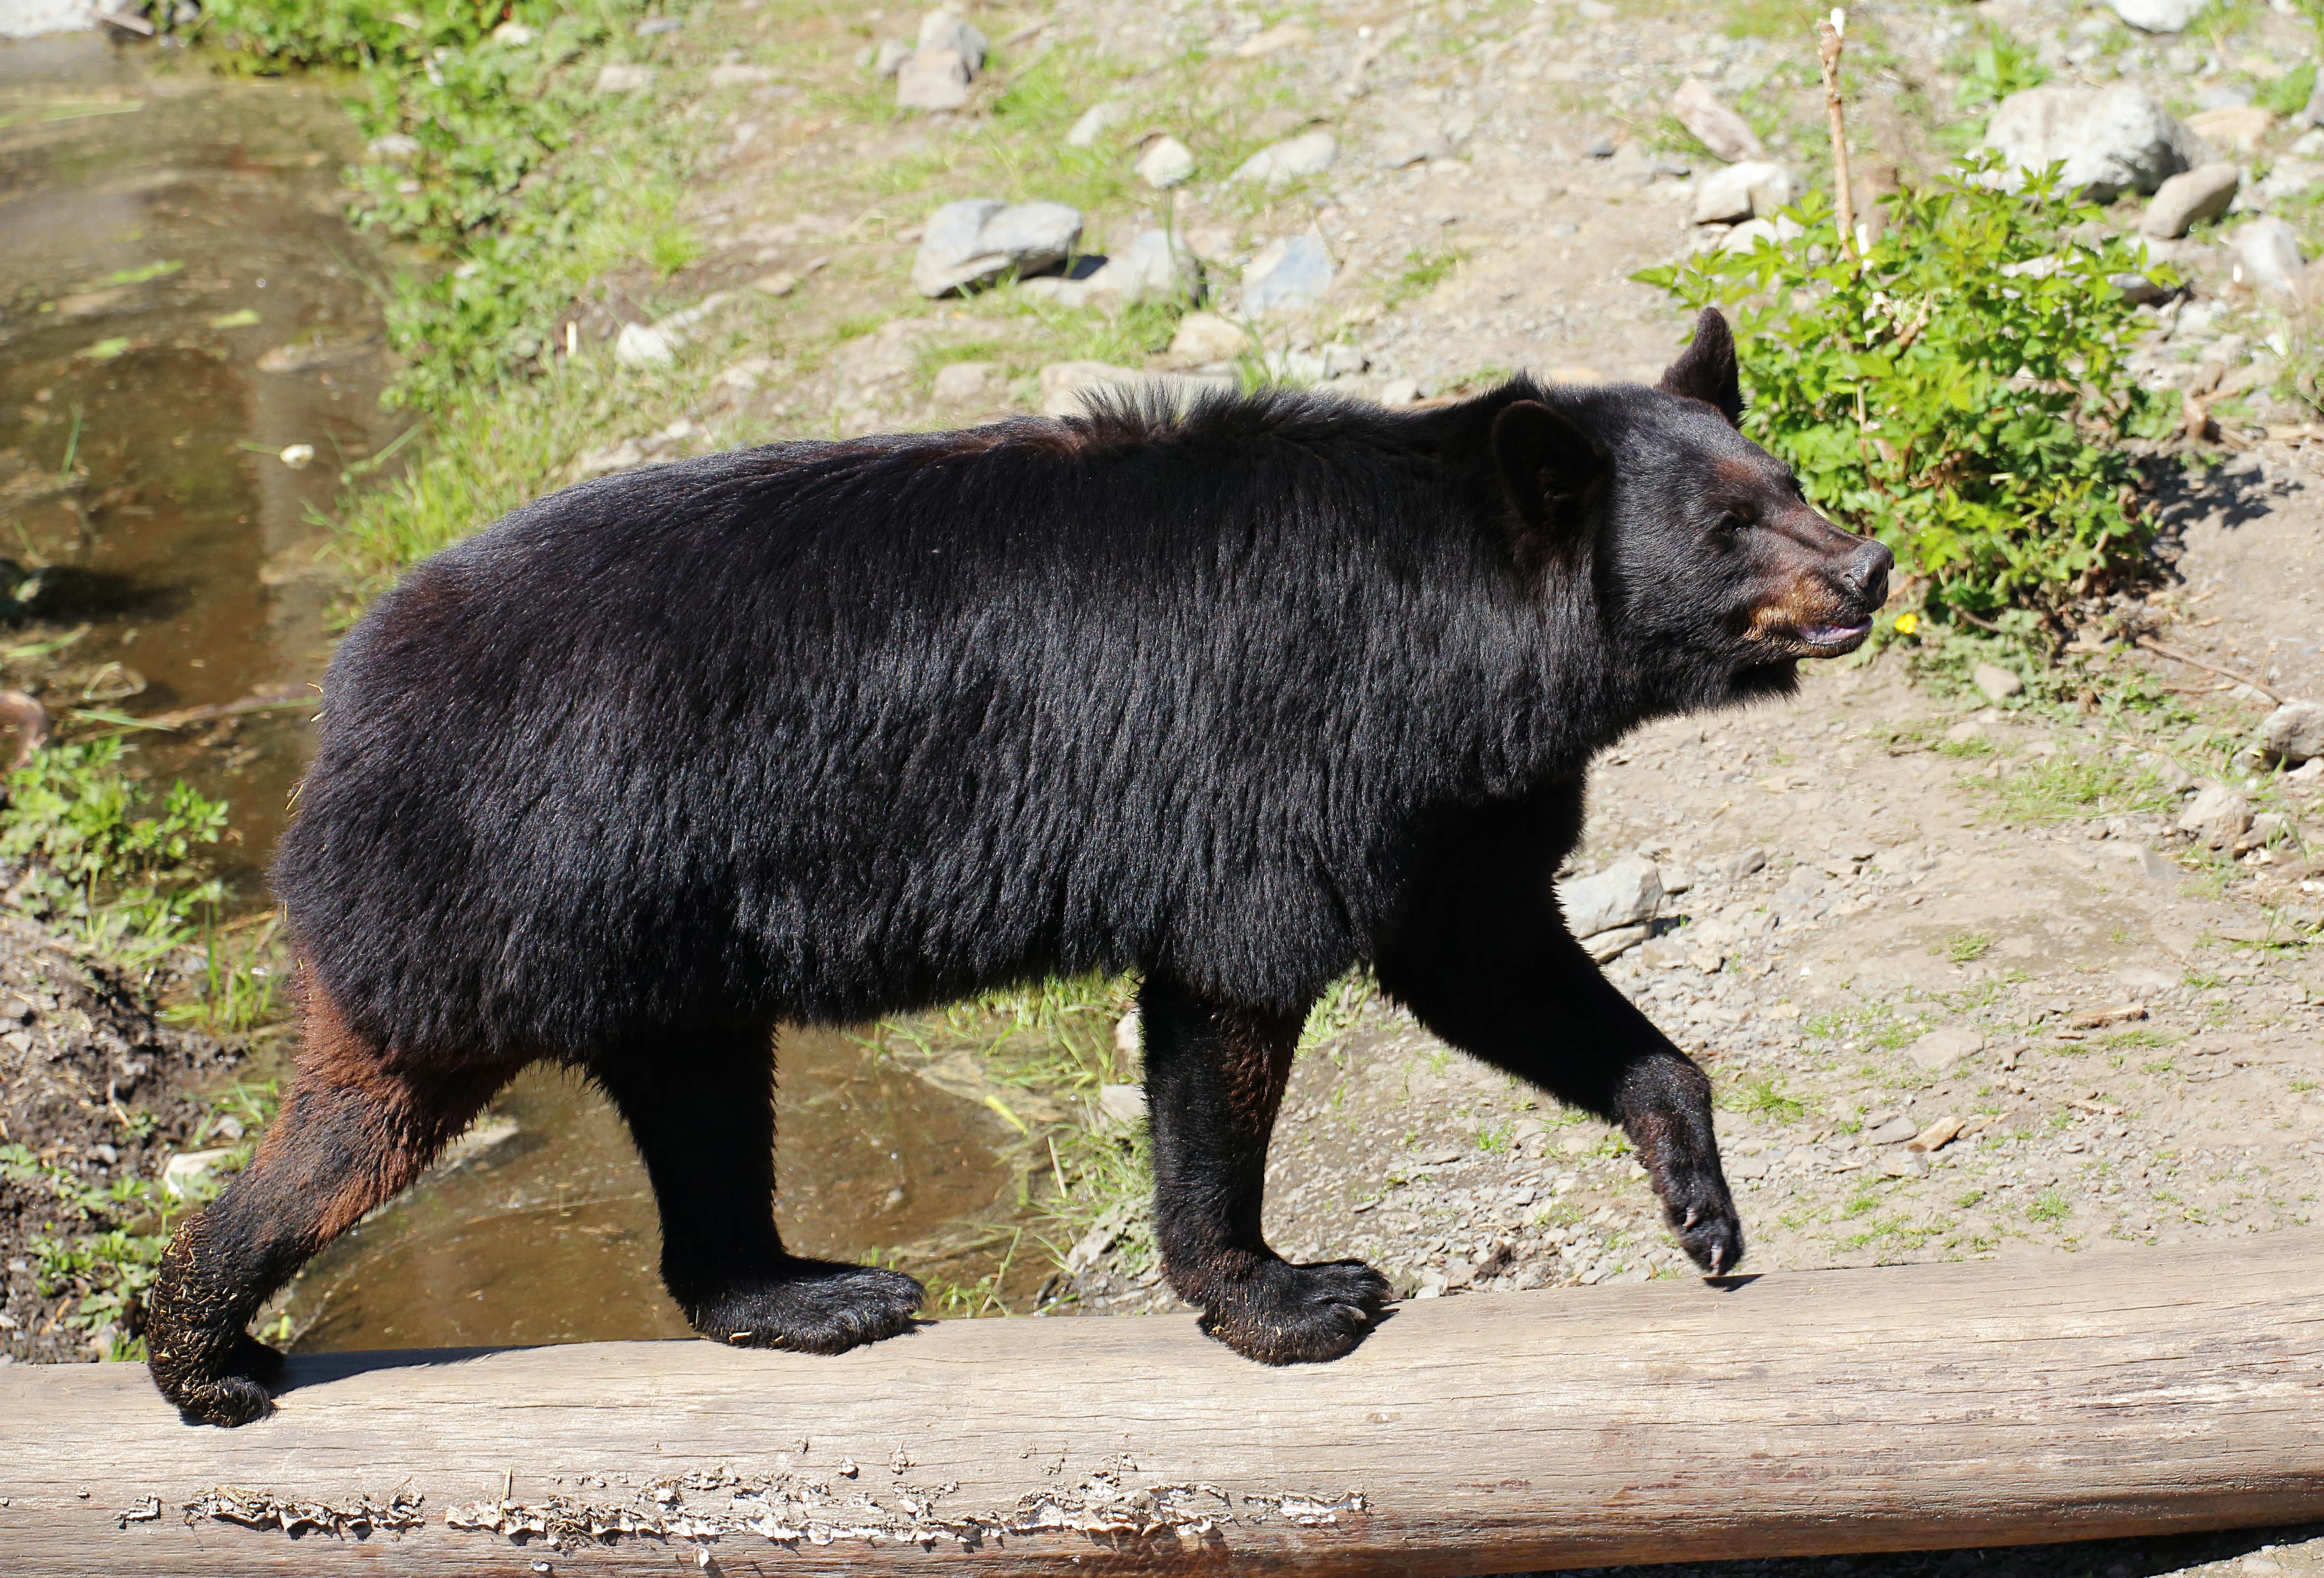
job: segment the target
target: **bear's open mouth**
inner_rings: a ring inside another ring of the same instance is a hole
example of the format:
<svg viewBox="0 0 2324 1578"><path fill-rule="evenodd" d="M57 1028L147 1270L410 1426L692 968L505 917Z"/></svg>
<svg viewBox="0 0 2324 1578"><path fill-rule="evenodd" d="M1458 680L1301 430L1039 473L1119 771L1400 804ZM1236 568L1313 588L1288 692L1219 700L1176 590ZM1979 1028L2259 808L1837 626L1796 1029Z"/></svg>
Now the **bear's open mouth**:
<svg viewBox="0 0 2324 1578"><path fill-rule="evenodd" d="M1794 632L1797 640L1814 655L1839 655L1852 651L1868 636L1872 622L1868 618L1850 623L1816 623L1799 626Z"/></svg>

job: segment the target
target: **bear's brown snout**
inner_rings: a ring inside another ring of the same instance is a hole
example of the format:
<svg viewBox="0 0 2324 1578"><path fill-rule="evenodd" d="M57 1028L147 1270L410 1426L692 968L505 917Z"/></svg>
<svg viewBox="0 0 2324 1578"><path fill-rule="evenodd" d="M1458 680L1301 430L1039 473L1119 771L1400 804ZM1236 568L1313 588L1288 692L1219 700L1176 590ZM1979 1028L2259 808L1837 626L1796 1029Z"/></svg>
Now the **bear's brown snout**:
<svg viewBox="0 0 2324 1578"><path fill-rule="evenodd" d="M1851 651L1868 636L1873 618L1886 601L1893 556L1883 543L1846 533L1811 510L1799 510L1791 520L1775 523L1782 561L1773 579L1780 589L1758 605L1751 623L1754 638L1800 657L1833 657Z"/></svg>

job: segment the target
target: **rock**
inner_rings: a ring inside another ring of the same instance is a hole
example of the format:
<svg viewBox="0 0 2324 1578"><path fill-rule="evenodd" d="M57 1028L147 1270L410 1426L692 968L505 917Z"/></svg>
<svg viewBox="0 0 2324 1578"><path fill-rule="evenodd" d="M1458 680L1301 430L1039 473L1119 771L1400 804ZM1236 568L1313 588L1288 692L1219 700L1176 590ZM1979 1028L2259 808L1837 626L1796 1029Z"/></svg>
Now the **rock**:
<svg viewBox="0 0 2324 1578"><path fill-rule="evenodd" d="M2175 33L2182 31L2204 10L2209 0L2109 0L2112 9L2123 21L2142 31L2153 33Z"/></svg>
<svg viewBox="0 0 2324 1578"><path fill-rule="evenodd" d="M1276 143L1258 151L1235 170L1229 179L1233 182L1277 185L1323 172L1336 160L1338 142L1332 133L1319 130Z"/></svg>
<svg viewBox="0 0 2324 1578"><path fill-rule="evenodd" d="M1752 847L1738 851L1724 858L1719 864L1720 874L1730 881L1739 880L1765 868L1767 858L1764 849Z"/></svg>
<svg viewBox="0 0 2324 1578"><path fill-rule="evenodd" d="M2324 755L2324 706L2313 702L2296 700L2282 704L2260 724L2256 737L2261 749L2272 756L2296 766Z"/></svg>
<svg viewBox="0 0 2324 1578"><path fill-rule="evenodd" d="M1973 1056L1983 1049L1986 1044L1985 1038L1974 1029L1956 1027L1932 1031L1916 1040L1906 1051L1907 1058L1919 1068L1932 1073L1947 1071L1963 1058Z"/></svg>
<svg viewBox="0 0 2324 1578"><path fill-rule="evenodd" d="M1198 294L1202 279L1201 265L1192 254L1175 243L1169 233L1157 227L1142 231L1121 254L1111 258L1086 282L1090 297L1110 303L1185 300Z"/></svg>
<svg viewBox="0 0 2324 1578"><path fill-rule="evenodd" d="M1009 205L996 198L972 198L943 205L927 221L912 271L912 286L923 295L933 298L991 282L1013 268L1021 275L1051 270L1062 264L1079 238L1083 224L1080 213L1067 205L1046 202Z"/></svg>
<svg viewBox="0 0 2324 1578"><path fill-rule="evenodd" d="M967 103L972 70L958 52L946 45L916 49L896 73L897 104L901 108L932 111L957 110Z"/></svg>
<svg viewBox="0 0 2324 1578"><path fill-rule="evenodd" d="M2276 120L2273 113L2263 107L2251 105L2237 105L2206 110L2189 117L2187 129L2215 145L2243 153L2253 152Z"/></svg>
<svg viewBox="0 0 2324 1578"><path fill-rule="evenodd" d="M1382 168L1398 170L1418 163L1453 158L1455 151L1452 142L1440 127L1418 126L1400 131L1391 131L1376 146L1375 161Z"/></svg>
<svg viewBox="0 0 2324 1578"><path fill-rule="evenodd" d="M531 27L513 21L507 21L500 23L493 29L490 36L493 42L507 47L521 47L533 42L537 35Z"/></svg>
<svg viewBox="0 0 2324 1578"><path fill-rule="evenodd" d="M1796 186L1790 173L1781 166L1766 161L1751 161L1730 165L1704 176L1696 188L1692 213L1694 224L1732 223L1756 217L1770 217L1797 198Z"/></svg>
<svg viewBox="0 0 2324 1578"><path fill-rule="evenodd" d="M675 358L676 340L670 334L656 327L632 322L624 325L618 337L614 349L615 361L622 366L640 368L669 365Z"/></svg>
<svg viewBox="0 0 2324 1578"><path fill-rule="evenodd" d="M708 85L715 89L769 85L777 79L778 74L772 68L736 63L727 63L712 67L707 77Z"/></svg>
<svg viewBox="0 0 2324 1578"><path fill-rule="evenodd" d="M947 49L956 53L973 74L982 69L991 45L983 33L953 13L940 9L924 15L916 41L918 49Z"/></svg>
<svg viewBox="0 0 2324 1578"><path fill-rule="evenodd" d="M1706 84L1691 77L1673 94L1671 112L1693 135L1720 159L1730 161L1765 159L1766 149L1743 116L1722 104Z"/></svg>
<svg viewBox="0 0 2324 1578"><path fill-rule="evenodd" d="M2005 97L1988 121L1984 141L2016 171L2038 171L2062 160L2064 189L2096 201L2108 201L2126 191L2153 193L2168 177L2190 167L2193 142L2189 133L2153 97L2135 88L2083 88L2044 85Z"/></svg>
<svg viewBox="0 0 2324 1578"><path fill-rule="evenodd" d="M621 63L609 63L601 67L595 82L595 91L600 94L625 94L650 89L655 77L654 69L646 66Z"/></svg>
<svg viewBox="0 0 2324 1578"><path fill-rule="evenodd" d="M1106 100L1093 106L1079 116L1065 135L1066 145L1077 148L1091 148L1110 130L1128 120L1131 113L1129 105L1118 100Z"/></svg>
<svg viewBox="0 0 2324 1578"><path fill-rule="evenodd" d="M2025 687L2023 679L2015 673L1990 663L1978 663L1973 669L1972 680L1977 688L1990 701L1997 703L2023 693Z"/></svg>
<svg viewBox="0 0 2324 1578"><path fill-rule="evenodd" d="M1748 253L1756 250L1763 242L1779 246L1800 238L1805 234L1803 226L1787 217L1778 216L1773 218L1756 217L1733 226L1720 241L1719 249L1724 253Z"/></svg>
<svg viewBox="0 0 2324 1578"><path fill-rule="evenodd" d="M2151 880L2163 880L2175 879L2185 874L2177 863L2151 847L2142 844L2136 848L2135 862L2142 876Z"/></svg>
<svg viewBox="0 0 2324 1578"><path fill-rule="evenodd" d="M1153 140L1139 155L1133 167L1134 171L1148 186L1156 189L1166 189L1181 184L1192 176L1195 168L1194 157L1185 144L1173 136L1164 135Z"/></svg>
<svg viewBox="0 0 2324 1578"><path fill-rule="evenodd" d="M1314 34L1310 28L1297 22L1286 22L1267 29L1236 47L1233 53L1236 58L1247 60L1261 58L1286 49L1302 47L1314 42Z"/></svg>
<svg viewBox="0 0 2324 1578"><path fill-rule="evenodd" d="M316 453L315 448L311 444L297 443L286 447L279 452L278 460L287 467L293 470L302 470L313 463Z"/></svg>
<svg viewBox="0 0 2324 1578"><path fill-rule="evenodd" d="M2213 161L2171 177L2160 185L2141 219L2139 228L2145 236L2173 240L2184 236L2193 224L2214 218L2226 212L2235 198L2240 183L2240 169L2230 161Z"/></svg>
<svg viewBox="0 0 2324 1578"><path fill-rule="evenodd" d="M1379 403L1386 407L1395 407L1413 404L1424 398L1423 387L1418 380L1408 376L1393 378L1382 384L1379 392Z"/></svg>
<svg viewBox="0 0 2324 1578"><path fill-rule="evenodd" d="M2182 810L2175 826L2213 850L2227 848L2250 827L2255 814L2249 800L2243 795L2218 782L2204 785Z"/></svg>
<svg viewBox="0 0 2324 1578"><path fill-rule="evenodd" d="M870 69L875 77L882 80L894 78L914 52L915 45L898 40L882 41L872 52L870 62Z"/></svg>
<svg viewBox="0 0 2324 1578"><path fill-rule="evenodd" d="M748 288L761 294L779 298L793 294L799 282L799 276L792 271L779 270L752 280Z"/></svg>
<svg viewBox="0 0 2324 1578"><path fill-rule="evenodd" d="M1909 1141L1909 1149L1923 1153L1931 1153L1941 1149L1959 1136L1964 1127L1961 1119L1956 1114L1946 1114L1932 1121Z"/></svg>
<svg viewBox="0 0 2324 1578"><path fill-rule="evenodd" d="M2233 239L2233 279L2257 293L2289 300L2298 296L2302 263L2297 232L2283 219L2269 217L2254 219L2237 229Z"/></svg>
<svg viewBox="0 0 2324 1578"><path fill-rule="evenodd" d="M422 145L417 138L403 133L391 133L373 139L367 145L368 152L375 158L384 162L395 164L407 164L421 152Z"/></svg>
<svg viewBox="0 0 2324 1578"><path fill-rule="evenodd" d="M2246 833L2236 840L2233 847L2234 853L2240 854L2253 849L2263 848L2279 842L2290 833L2291 823L2280 814L2270 812L2256 815Z"/></svg>
<svg viewBox="0 0 2324 1578"><path fill-rule="evenodd" d="M1921 1127L1912 1117L1900 1115L1887 1121L1861 1137L1863 1143L1873 1146L1886 1146L1900 1144L1915 1138Z"/></svg>
<svg viewBox="0 0 2324 1578"><path fill-rule="evenodd" d="M217 1148L177 1154L171 1157L164 1166L161 1181L165 1193L173 1198L185 1199L197 1197L216 1183L217 1169L228 1157L234 1154L232 1148Z"/></svg>
<svg viewBox="0 0 2324 1578"><path fill-rule="evenodd" d="M932 394L938 402L949 405L979 405L990 401L999 379L1000 369L997 364L982 361L966 361L949 364L938 370L933 381Z"/></svg>
<svg viewBox="0 0 2324 1578"><path fill-rule="evenodd" d="M1645 857L1634 855L1624 858L1595 875L1558 883L1556 891L1571 934L1580 937L1652 920L1665 895L1657 867Z"/></svg>
<svg viewBox="0 0 2324 1578"><path fill-rule="evenodd" d="M1880 1171L1886 1176L1895 1177L1910 1177L1925 1176L1930 1169L1926 1158L1919 1153L1905 1149L1889 1150L1880 1158Z"/></svg>
<svg viewBox="0 0 2324 1578"><path fill-rule="evenodd" d="M1254 348L1254 342L1242 328L1214 313L1198 310L1185 314L1180 320L1166 355L1171 364L1180 366L1191 366L1233 360Z"/></svg>
<svg viewBox="0 0 2324 1578"><path fill-rule="evenodd" d="M1333 281L1333 265L1322 240L1312 235L1303 234L1273 243L1250 262L1242 273L1242 311L1253 318L1296 310L1317 301Z"/></svg>
<svg viewBox="0 0 2324 1578"><path fill-rule="evenodd" d="M1583 939L1582 946L1594 961L1601 964L1609 962L1622 953L1646 941L1651 928L1642 924L1603 931Z"/></svg>
<svg viewBox="0 0 2324 1578"><path fill-rule="evenodd" d="M1148 1109L1143 1086L1134 1084L1104 1084L1100 1086L1097 1105L1102 1114L1114 1124L1122 1127L1133 1127L1146 1121Z"/></svg>

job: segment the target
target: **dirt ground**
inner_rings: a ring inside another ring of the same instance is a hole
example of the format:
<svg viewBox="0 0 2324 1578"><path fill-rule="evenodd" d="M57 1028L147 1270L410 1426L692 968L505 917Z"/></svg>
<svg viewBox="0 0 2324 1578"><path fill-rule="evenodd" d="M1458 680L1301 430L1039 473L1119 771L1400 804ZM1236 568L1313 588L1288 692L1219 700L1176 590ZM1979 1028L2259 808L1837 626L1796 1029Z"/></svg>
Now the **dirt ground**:
<svg viewBox="0 0 2324 1578"><path fill-rule="evenodd" d="M206 1036L157 1023L143 986L24 920L0 918L0 1362L81 1361L106 1355L116 1335L109 1320L91 1327L67 1323L90 1286L69 1264L71 1253L100 1232L151 1228L136 1184L157 1180L169 1158L198 1144L227 1149L243 1138L238 1121L225 1121L208 1095L240 1062L240 1050ZM44 1250L55 1260L51 1278L42 1277Z"/></svg>
<svg viewBox="0 0 2324 1578"><path fill-rule="evenodd" d="M1904 651L1812 671L1794 702L1654 726L1608 756L1593 778L1591 826L1573 875L1642 854L1669 893L1651 936L1607 969L1711 1073L1754 1270L2071 1250L2102 1240L2163 1244L2313 1224L2324 1177L2324 967L2309 960L2324 907L2319 780L2261 771L2237 753L2270 702L2228 678L2116 647L1999 702ZM1045 11L971 8L995 39L1042 23L1019 52L1083 48L1121 68L1104 88L1162 131L1200 107L1269 135L1326 125L1343 146L1331 174L1273 200L1202 180L1171 199L1173 222L1203 243L1222 282L1274 238L1320 235L1339 271L1323 309L1269 338L1277 360L1347 346L1342 393L1447 393L1517 366L1567 378L1651 378L1678 348L1684 318L1630 272L1688 253L1691 165L1656 129L1670 88L1692 74L1764 110L1777 158L1807 158L1821 134L1800 14L1763 5L1333 5L1303 9L1305 39L1245 54L1275 18L1239 7L1065 2ZM685 208L711 250L678 284L694 297L783 272L778 331L674 411L641 403L638 429L576 461L576 475L764 438L959 424L1035 409L1048 328L1001 300L920 304L903 284L927 211L982 189L945 173L991 136L999 76L955 116L874 114L855 50L914 30L917 12L801 13L744 2L708 26L698 63L764 60L767 81L700 92L687 113L717 152ZM1447 1049L1388 1006L1369 1003L1298 1063L1270 1167L1268 1234L1293 1259L1363 1254L1417 1298L1689 1274L1618 1137ZM2324 518L2324 429L2257 394L2209 475L2164 487L2165 549L2132 608L2189 653L2285 695L2324 698L2313 591ZM2148 39L2059 0L1992 0L1976 8L1909 3L1858 9L1857 35L1877 39L1858 101L1859 151L1925 168L1960 78L1948 62L1988 23L2032 44L2060 82L2142 81L2170 100L2275 77L2309 45L2292 19L2261 14L2246 40ZM2324 1573L2324 1535L2313 1528L2031 1549L1702 1565L1740 1575ZM2228 283L2223 246L2200 239L2180 251L2211 312L2200 330L2157 318L2144 366L2160 382L2246 366L2275 322ZM1076 1250L1078 1306L1090 1313L1174 1307L1147 1260L1135 1203ZM2186 798L2204 783L2235 789L2282 827L2265 848L2213 850L2175 830ZM593 341L683 302L645 287L608 291L581 327ZM1390 170L1374 151L1421 125L1443 130L1453 155ZM997 370L972 396L939 401L933 369L973 352ZM1091 215L1090 244L1121 243L1157 217L1148 199ZM2125 695L2170 698L2165 713L2116 705Z"/></svg>

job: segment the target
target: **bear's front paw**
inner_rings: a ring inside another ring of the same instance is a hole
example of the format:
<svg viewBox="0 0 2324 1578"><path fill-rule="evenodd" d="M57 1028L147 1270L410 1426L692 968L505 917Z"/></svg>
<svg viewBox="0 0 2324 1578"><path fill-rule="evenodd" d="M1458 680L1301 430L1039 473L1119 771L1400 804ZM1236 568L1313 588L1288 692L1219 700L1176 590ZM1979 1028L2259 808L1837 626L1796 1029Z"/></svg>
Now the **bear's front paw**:
<svg viewBox="0 0 2324 1578"><path fill-rule="evenodd" d="M1270 1256L1247 1274L1214 1283L1204 1300L1199 1328L1244 1357L1270 1365L1330 1361L1353 1350L1370 1332L1392 1292L1386 1279L1368 1264L1351 1260L1297 1266Z"/></svg>
<svg viewBox="0 0 2324 1578"><path fill-rule="evenodd" d="M1714 1168L1697 1171L1686 1178L1669 1180L1665 1190L1665 1214L1674 1234L1691 1258L1707 1273L1715 1277L1733 1272L1744 1255L1744 1237L1738 1216L1727 1186Z"/></svg>
<svg viewBox="0 0 2324 1578"><path fill-rule="evenodd" d="M691 1303L688 1312L691 1324L705 1337L739 1346L766 1347L830 1355L910 1330L926 1294L918 1281L900 1272L845 1263L788 1258L768 1276Z"/></svg>
<svg viewBox="0 0 2324 1578"><path fill-rule="evenodd" d="M225 1427L236 1427L264 1417L274 1409L270 1388L280 1381L284 1362L281 1352L247 1335L239 1335L223 1364L174 1364L167 1350L154 1348L149 1333L150 1369L161 1393L190 1421Z"/></svg>

